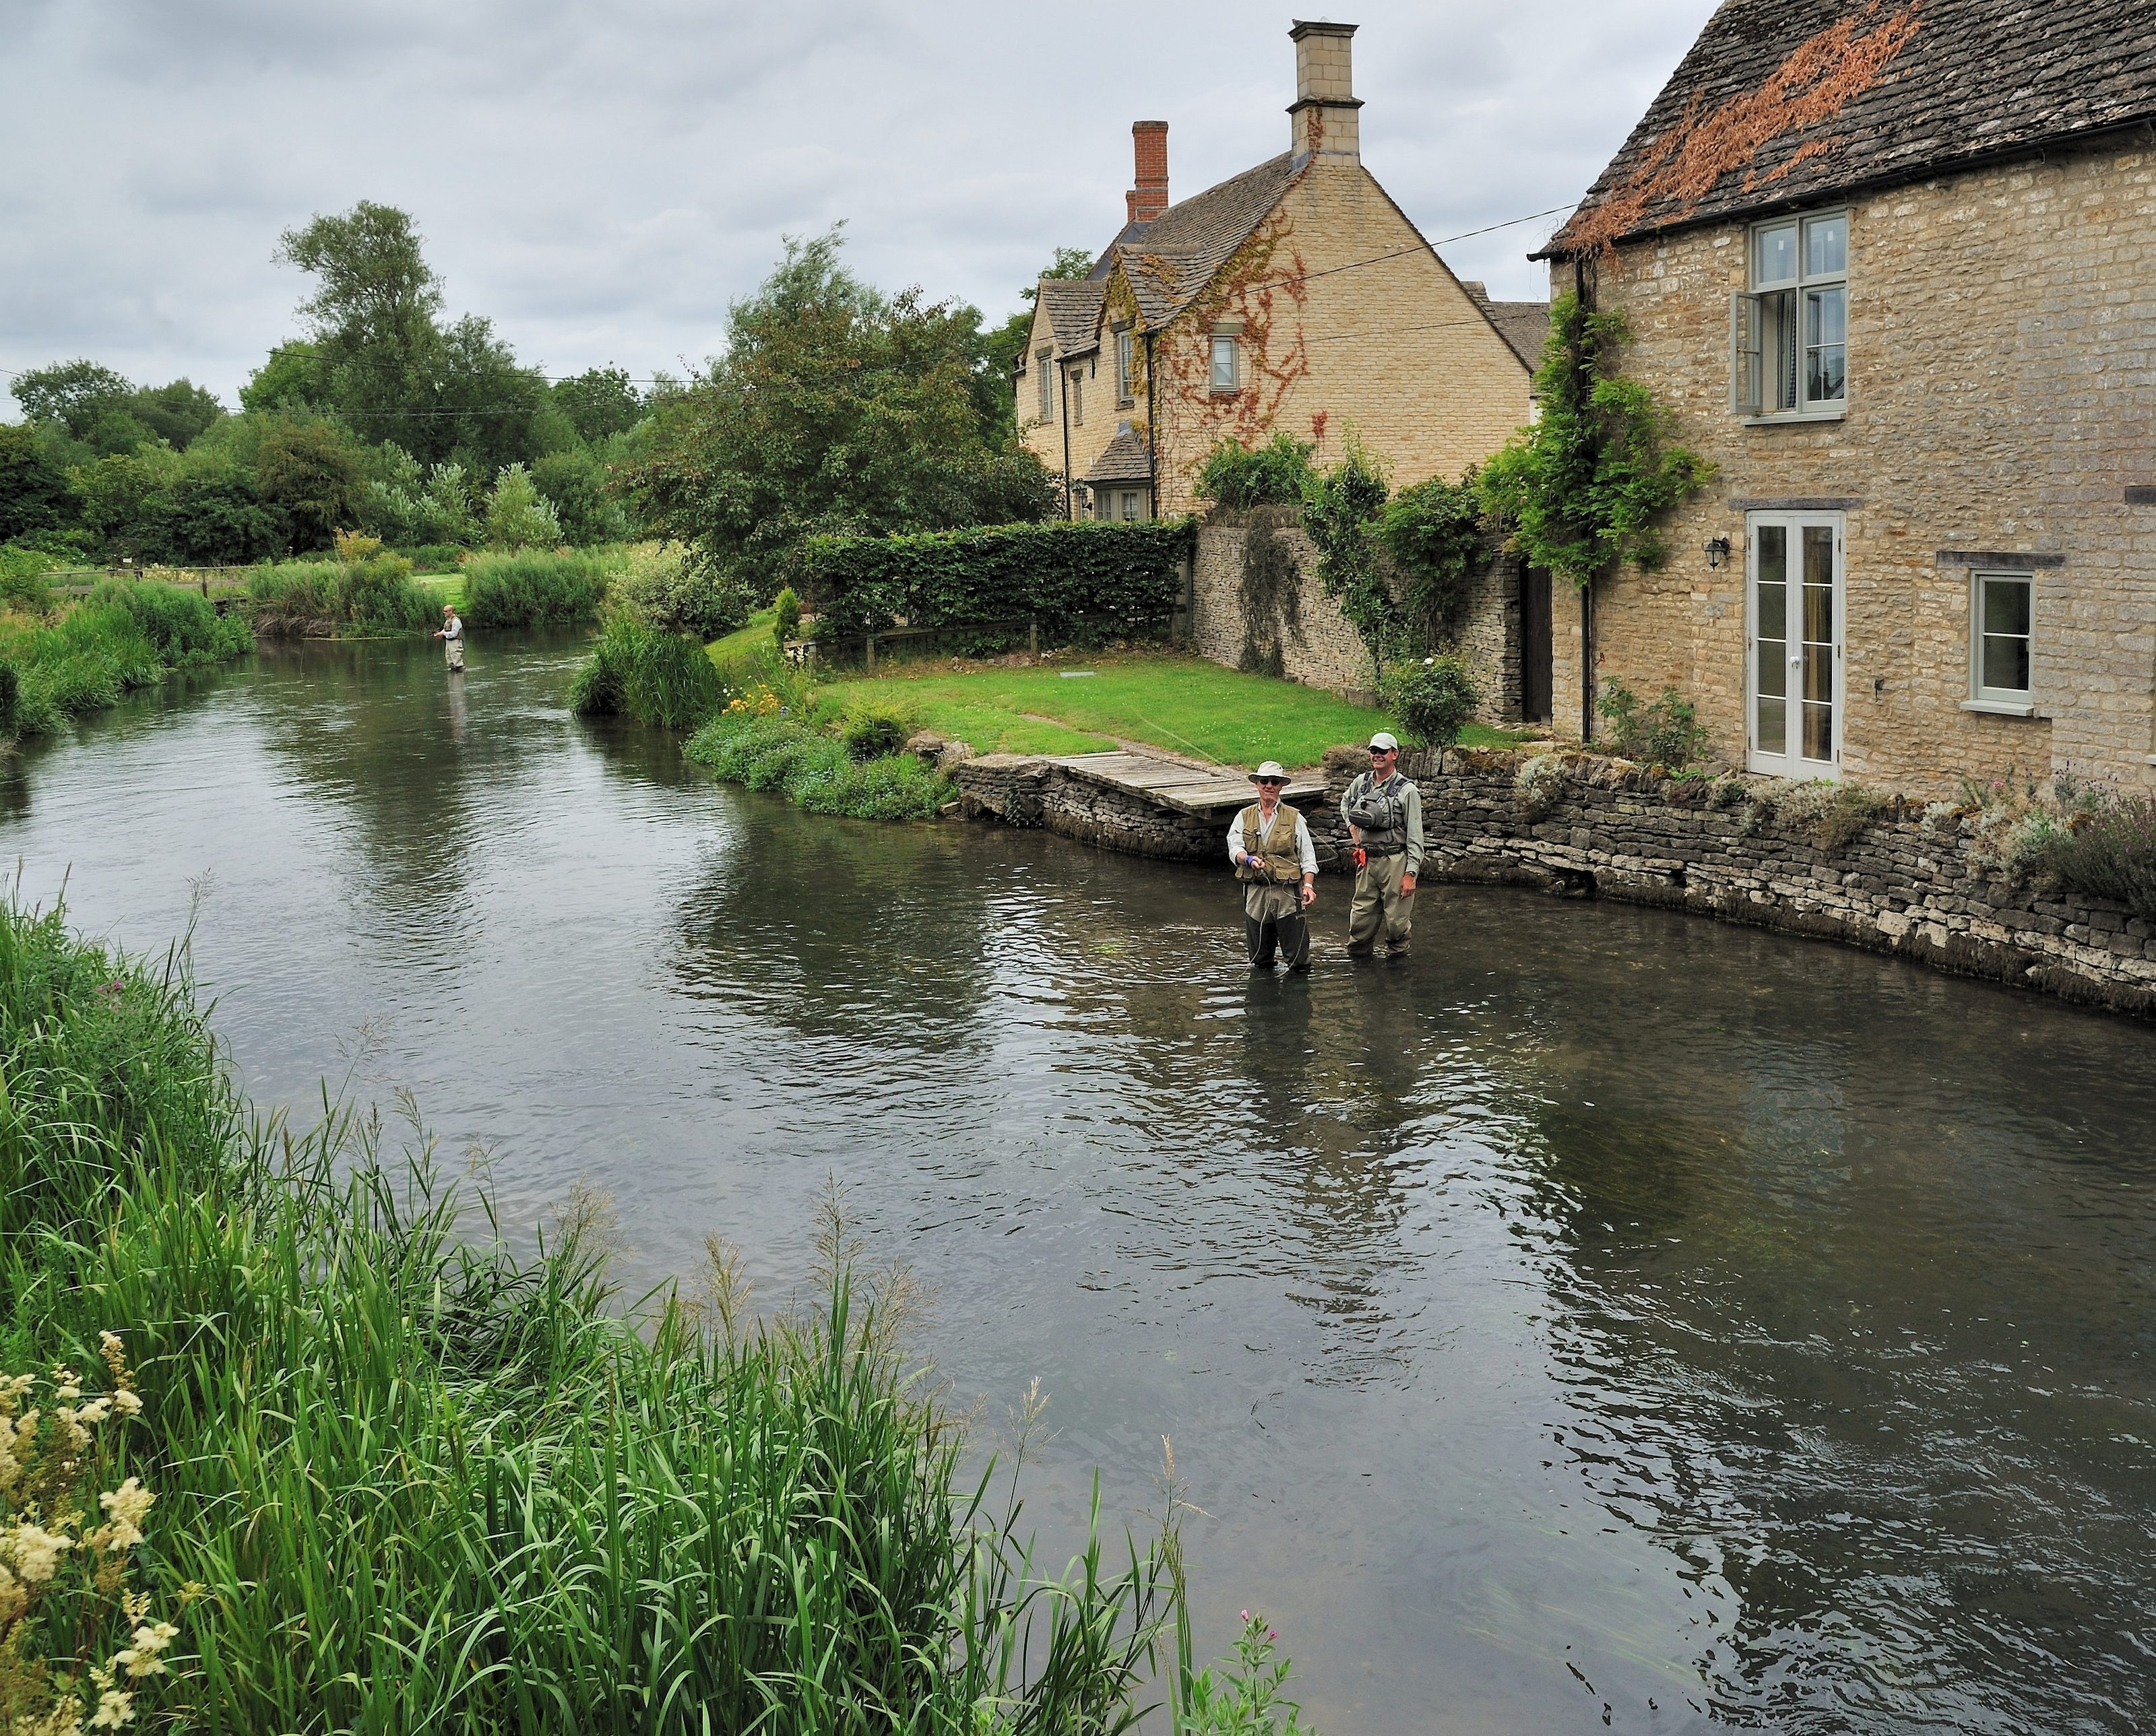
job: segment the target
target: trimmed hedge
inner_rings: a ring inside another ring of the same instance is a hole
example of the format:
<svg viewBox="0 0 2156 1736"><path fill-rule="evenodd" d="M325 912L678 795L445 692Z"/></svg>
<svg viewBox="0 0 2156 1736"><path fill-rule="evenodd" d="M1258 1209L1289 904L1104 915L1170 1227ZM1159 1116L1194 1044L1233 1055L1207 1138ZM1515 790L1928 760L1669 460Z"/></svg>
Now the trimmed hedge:
<svg viewBox="0 0 2156 1736"><path fill-rule="evenodd" d="M1086 616L1110 615L1136 619L1165 614L1178 606L1183 593L1181 564L1194 547L1193 522L1185 521L1138 523L1052 521L888 537L817 537L806 547L806 564L819 616L819 635L844 637L887 630L901 617L913 627L940 627L1030 618L1056 631Z"/></svg>

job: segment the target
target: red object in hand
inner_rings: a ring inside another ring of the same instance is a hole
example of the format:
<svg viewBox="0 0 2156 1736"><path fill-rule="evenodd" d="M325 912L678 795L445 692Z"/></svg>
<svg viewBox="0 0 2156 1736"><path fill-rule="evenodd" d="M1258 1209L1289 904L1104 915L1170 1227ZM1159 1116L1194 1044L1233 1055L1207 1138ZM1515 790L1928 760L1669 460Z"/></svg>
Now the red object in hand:
<svg viewBox="0 0 2156 1736"><path fill-rule="evenodd" d="M1358 870L1367 865L1367 850L1358 846L1354 852L1354 862Z"/></svg>

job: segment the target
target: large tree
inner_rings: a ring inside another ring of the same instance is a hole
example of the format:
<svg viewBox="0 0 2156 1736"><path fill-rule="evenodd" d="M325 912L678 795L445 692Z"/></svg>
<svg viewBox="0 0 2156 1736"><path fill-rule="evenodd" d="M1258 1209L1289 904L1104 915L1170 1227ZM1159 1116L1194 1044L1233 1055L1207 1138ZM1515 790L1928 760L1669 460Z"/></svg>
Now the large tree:
<svg viewBox="0 0 2156 1736"><path fill-rule="evenodd" d="M12 391L28 422L60 424L77 440L87 441L100 419L113 412L126 410L136 389L131 381L110 368L84 357L24 372L16 378Z"/></svg>
<svg viewBox="0 0 2156 1736"><path fill-rule="evenodd" d="M700 564L768 595L798 578L795 558L804 539L821 532L888 532L1045 515L1053 501L1043 472L1028 454L1004 448L974 393L982 344L975 310L926 301L916 290L887 298L844 268L837 230L810 241L788 240L785 256L758 292L731 307L727 349L689 389L658 403L649 455L629 471L629 489L646 527L688 544Z"/></svg>
<svg viewBox="0 0 2156 1736"><path fill-rule="evenodd" d="M74 517L78 508L64 474L49 458L35 429L22 424L0 424L0 542L62 526Z"/></svg>

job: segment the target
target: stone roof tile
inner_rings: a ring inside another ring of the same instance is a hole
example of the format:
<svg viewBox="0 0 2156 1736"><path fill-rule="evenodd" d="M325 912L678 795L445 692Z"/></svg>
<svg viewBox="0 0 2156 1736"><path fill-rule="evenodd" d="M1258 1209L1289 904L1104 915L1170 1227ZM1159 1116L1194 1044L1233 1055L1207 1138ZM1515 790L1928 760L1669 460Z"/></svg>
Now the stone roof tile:
<svg viewBox="0 0 2156 1736"><path fill-rule="evenodd" d="M1081 480L1093 485L1149 482L1152 475L1151 457L1144 440L1133 433L1128 422L1120 425L1118 433L1096 460Z"/></svg>
<svg viewBox="0 0 2156 1736"><path fill-rule="evenodd" d="M2156 42L2149 0L1724 0L1638 126L1543 256L1563 256L1688 223L1720 220L2007 157L2156 119Z"/></svg>
<svg viewBox="0 0 2156 1736"><path fill-rule="evenodd" d="M1040 281L1037 292L1047 311L1060 357L1066 358L1087 353L1097 347L1097 324L1104 297L1104 286L1101 281L1044 279Z"/></svg>
<svg viewBox="0 0 2156 1736"><path fill-rule="evenodd" d="M1278 205L1296 177L1288 153L1285 153L1173 206L1148 223L1127 225L1102 258L1109 270L1120 257L1147 328L1158 331L1182 311ZM1104 279L1108 270L1095 267Z"/></svg>

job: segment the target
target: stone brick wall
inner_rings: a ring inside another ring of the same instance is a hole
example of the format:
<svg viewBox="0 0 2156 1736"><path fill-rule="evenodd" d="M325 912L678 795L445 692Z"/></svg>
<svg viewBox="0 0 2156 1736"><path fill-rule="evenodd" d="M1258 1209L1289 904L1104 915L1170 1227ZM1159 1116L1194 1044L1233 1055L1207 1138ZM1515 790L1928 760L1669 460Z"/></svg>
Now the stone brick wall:
<svg viewBox="0 0 2156 1736"><path fill-rule="evenodd" d="M1214 511L1199 526L1193 585L1192 639L1200 655L1229 667L1240 667L1252 632L1242 598L1245 564L1253 557L1252 534L1273 538L1301 577L1292 603L1259 639L1278 640L1286 678L1337 691L1367 691L1373 682L1370 662L1359 637L1316 578L1316 549L1300 526L1297 508L1267 507L1244 512ZM1520 577L1517 561L1504 556L1475 578L1463 615L1459 647L1475 665L1486 698L1481 715L1487 722L1517 722L1520 715Z"/></svg>
<svg viewBox="0 0 2156 1736"><path fill-rule="evenodd" d="M1741 764L1745 741L1745 501L1846 501L1845 775L1887 788L1949 797L1962 778L2064 768L2147 785L2156 772L2156 505L2128 505L2127 489L2156 482L2156 152L2143 148L2003 166L1858 200L1850 209L1847 413L1841 420L1747 427L1730 408L1730 294L1746 286L1744 225L1717 226L1625 249L1599 270L1600 305L1625 311L1635 336L1624 365L1677 411L1681 439L1721 466L1712 491L1672 516L1666 571L1604 578L1595 586L1594 679L1621 678L1645 696L1672 684L1697 704L1722 753ZM1969 572L1943 550L2051 555L2062 563L2035 568L2035 718L1971 713ZM1582 682L1578 604L1561 586L1556 612L1556 715L1561 727L1578 729ZM1727 537L1738 558L1711 572L1701 550L1711 537Z"/></svg>
<svg viewBox="0 0 2156 1736"><path fill-rule="evenodd" d="M962 815L1024 827L1041 827L1070 839L1133 855L1178 860L1203 860L1224 852L1229 815L1224 814L1217 824L1144 799L1131 790L1040 758L1000 752L966 760L954 769Z"/></svg>
<svg viewBox="0 0 2156 1736"><path fill-rule="evenodd" d="M2115 904L2007 883L1980 873L1970 862L1974 819L1951 815L1927 824L1921 809L1897 804L1840 847L1820 848L1801 826L1761 819L1744 800L1717 807L1705 781L1678 782L1626 762L1574 753L1551 762L1559 770L1545 801L1531 807L1517 788L1518 771L1533 755L1459 752L1404 764L1424 794L1426 879L1517 883L1564 894L1656 905L1896 953L1947 970L2027 987L2114 1009L2156 1015L2156 925ZM1330 806L1368 757L1348 748L1327 754Z"/></svg>

